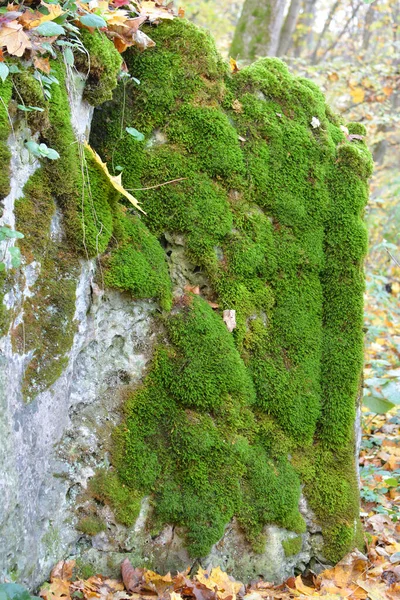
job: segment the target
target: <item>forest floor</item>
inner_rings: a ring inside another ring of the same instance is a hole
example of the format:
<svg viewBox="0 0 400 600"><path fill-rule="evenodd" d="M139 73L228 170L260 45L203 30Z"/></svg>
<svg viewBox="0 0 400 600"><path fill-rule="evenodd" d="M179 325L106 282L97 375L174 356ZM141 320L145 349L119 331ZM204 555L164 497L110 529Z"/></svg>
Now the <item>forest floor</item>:
<svg viewBox="0 0 400 600"><path fill-rule="evenodd" d="M290 600L295 598L322 597L326 600L338 600L343 597L352 600L400 600L400 359L400 305L398 301L400 290L400 270L389 256L384 270L368 269L366 300L366 361L364 374L366 395L362 413L363 433L360 456L361 498L361 517L364 525L366 549L364 554L356 549L335 566L318 575L311 573L291 578L279 586L263 581L247 587L234 580L218 568L210 571L199 570L193 577L187 572L172 577L168 574L163 576L144 569L134 569L127 560L122 564L122 581L112 580L98 574L86 580L74 578L74 561L60 562L53 570L50 582L44 585L40 593L44 600L260 600Z"/></svg>

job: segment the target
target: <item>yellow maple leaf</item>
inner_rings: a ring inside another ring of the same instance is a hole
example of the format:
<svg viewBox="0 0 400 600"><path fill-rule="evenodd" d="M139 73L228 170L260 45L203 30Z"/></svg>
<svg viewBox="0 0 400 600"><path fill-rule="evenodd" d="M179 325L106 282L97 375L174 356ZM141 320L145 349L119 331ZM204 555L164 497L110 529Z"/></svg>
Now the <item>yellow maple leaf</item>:
<svg viewBox="0 0 400 600"><path fill-rule="evenodd" d="M92 148L86 141L84 144L86 149L89 151L96 162L101 168L114 188L131 202L133 206L139 210L144 214L146 214L143 210L139 205L138 200L131 195L122 185L121 174L117 176L113 176L110 174L106 163L103 162L100 157Z"/></svg>
<svg viewBox="0 0 400 600"><path fill-rule="evenodd" d="M361 87L356 87L353 89L351 89L350 93L355 103L362 103L365 97L365 92L363 88Z"/></svg>
<svg viewBox="0 0 400 600"><path fill-rule="evenodd" d="M43 14L38 11L32 14L37 18L26 18L23 22L25 28L28 29L36 28L44 22L51 21L62 15L65 12L59 4L47 4L43 2L41 4L49 11L48 14Z"/></svg>

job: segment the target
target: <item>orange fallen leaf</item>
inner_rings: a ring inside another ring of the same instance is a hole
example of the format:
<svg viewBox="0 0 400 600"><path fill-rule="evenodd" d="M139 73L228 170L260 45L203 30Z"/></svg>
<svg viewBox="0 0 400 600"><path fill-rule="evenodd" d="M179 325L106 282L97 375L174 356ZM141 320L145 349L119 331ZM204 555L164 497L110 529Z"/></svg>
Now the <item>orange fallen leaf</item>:
<svg viewBox="0 0 400 600"><path fill-rule="evenodd" d="M34 66L45 73L48 74L50 73L51 67L48 57L44 58L44 57L35 56L33 60Z"/></svg>

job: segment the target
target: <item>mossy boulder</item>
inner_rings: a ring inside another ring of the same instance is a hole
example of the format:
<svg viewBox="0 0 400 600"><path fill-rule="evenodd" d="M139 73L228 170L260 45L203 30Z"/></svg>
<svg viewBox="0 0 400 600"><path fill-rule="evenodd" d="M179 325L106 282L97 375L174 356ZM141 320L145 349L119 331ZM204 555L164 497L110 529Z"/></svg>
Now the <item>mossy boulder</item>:
<svg viewBox="0 0 400 600"><path fill-rule="evenodd" d="M140 220L171 256L166 239L178 239L192 272L187 279L186 294L176 283L173 313L163 315L163 330L155 358L143 385L132 392L125 408L125 422L116 432L112 461L121 482L135 494L150 495L154 504L153 527L159 530L167 523L182 527L191 556L205 556L222 535L226 525L235 516L255 549L263 550L263 528L272 523L299 533L306 527L298 509L301 487L324 532L326 558L336 560L360 541L358 530L358 499L354 447L354 424L359 392L363 346L362 321L363 261L366 251L366 231L362 219L372 167L371 157L362 139L347 138L341 122L325 104L324 96L312 82L291 75L283 61L265 58L231 75L206 33L179 19L150 30L158 46L143 53L130 49L124 56L130 73L141 81L125 81L114 91L114 98L96 111L90 140L104 159L119 165L125 187L134 190L146 213ZM106 282L126 280L125 269L136 270L122 249L123 266L111 258L107 264ZM223 310L236 310L236 327L230 334L222 321ZM143 133L144 141L135 140L125 128L133 127Z"/></svg>
<svg viewBox="0 0 400 600"><path fill-rule="evenodd" d="M120 560L122 552L131 552L133 562L159 568L184 568L189 560L219 562L238 577L250 579L261 573L282 580L310 559L309 529L324 539L323 557L334 562L360 541L354 431L362 363L363 258L366 252L366 232L362 221L372 164L359 126L348 126L358 137L349 137L313 82L292 76L282 61L266 58L232 74L208 34L179 18L150 29L157 46L142 52L131 48L123 55L130 75L119 76L122 60L109 40L99 33L82 35L91 58L89 76L78 100L80 109L87 101L96 108L89 142L110 170L139 201L144 212L139 214L115 189L97 157L83 144L84 132L76 118L73 75L60 56L50 62L58 81L47 100L31 69L22 66L13 84L1 84L4 111L0 111L0 150L15 182L18 178L17 154L23 154L26 130L60 154L59 160L30 163L29 173L12 199L16 228L26 235L19 243L23 259L22 271L10 270L1 279L6 301L0 313L5 357L0 372L14 401L1 394L6 433L15 416L8 407L20 406L21 444L12 463L29 466L11 475L27 493L27 511L15 501L14 513L34 514L54 461L53 445L61 439L71 415L80 433L72 432L64 485L56 481L59 511L32 524L35 549L49 542L45 561L62 558L63 530L76 541L85 533L92 555L102 543L111 562ZM123 403L122 415L79 429L85 402L107 414L105 399ZM87 455L74 449L81 432L98 440ZM16 102L43 108L38 114L18 115ZM8 147L10 109L19 138ZM5 167L0 194L8 195L10 179ZM84 54L76 60L82 71L89 67ZM64 525L65 498L73 509ZM16 540L9 556L22 556ZM34 460L47 467L39 478ZM97 462L87 469L86 458L95 455ZM37 434L46 419L46 436Z"/></svg>

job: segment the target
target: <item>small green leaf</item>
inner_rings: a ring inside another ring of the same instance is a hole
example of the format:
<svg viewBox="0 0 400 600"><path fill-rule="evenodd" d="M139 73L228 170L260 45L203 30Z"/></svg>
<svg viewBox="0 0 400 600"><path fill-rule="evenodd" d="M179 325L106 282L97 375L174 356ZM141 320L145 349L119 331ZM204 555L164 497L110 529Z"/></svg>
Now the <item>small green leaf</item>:
<svg viewBox="0 0 400 600"><path fill-rule="evenodd" d="M13 64L12 63L9 67L9 72L13 74L16 73L21 73L21 72L17 65Z"/></svg>
<svg viewBox="0 0 400 600"><path fill-rule="evenodd" d="M138 141L143 141L144 139L144 135L133 127L126 127L126 132L136 139Z"/></svg>
<svg viewBox="0 0 400 600"><path fill-rule="evenodd" d="M59 153L55 150L51 148L48 148L47 151L46 157L51 160L56 160L60 158L60 157Z"/></svg>
<svg viewBox="0 0 400 600"><path fill-rule="evenodd" d="M17 104L19 110L26 112L33 112L31 111L43 112L44 110L43 108L34 106L26 106L19 104Z"/></svg>
<svg viewBox="0 0 400 600"><path fill-rule="evenodd" d="M4 62L0 62L0 77L3 82L7 79L9 72L9 68Z"/></svg>
<svg viewBox="0 0 400 600"><path fill-rule="evenodd" d="M0 262L0 272L6 271L5 270L5 264L4 262Z"/></svg>
<svg viewBox="0 0 400 600"><path fill-rule="evenodd" d="M64 34L65 32L64 28L60 25L52 21L48 21L41 24L35 28L35 32L42 36L47 37L56 36Z"/></svg>
<svg viewBox="0 0 400 600"><path fill-rule="evenodd" d="M106 27L107 25L106 21L101 17L97 15L93 14L86 14L88 15L84 15L80 18L80 22L87 27L98 28Z"/></svg>
<svg viewBox="0 0 400 600"><path fill-rule="evenodd" d="M397 487L398 483L397 479L393 477L391 477L389 478L384 480L385 485L389 487Z"/></svg>
<svg viewBox="0 0 400 600"><path fill-rule="evenodd" d="M68 65L73 66L74 64L74 56L73 52L70 47L66 47L64 51L64 56L65 60Z"/></svg>
<svg viewBox="0 0 400 600"><path fill-rule="evenodd" d="M9 229L9 232L6 234L8 238L13 239L20 239L24 238L24 236L21 232L12 230L13 229ZM11 252L11 249L10 250Z"/></svg>
<svg viewBox="0 0 400 600"><path fill-rule="evenodd" d="M372 412L376 414L385 414L396 405L384 399L373 396L366 396L363 400L364 405Z"/></svg>

